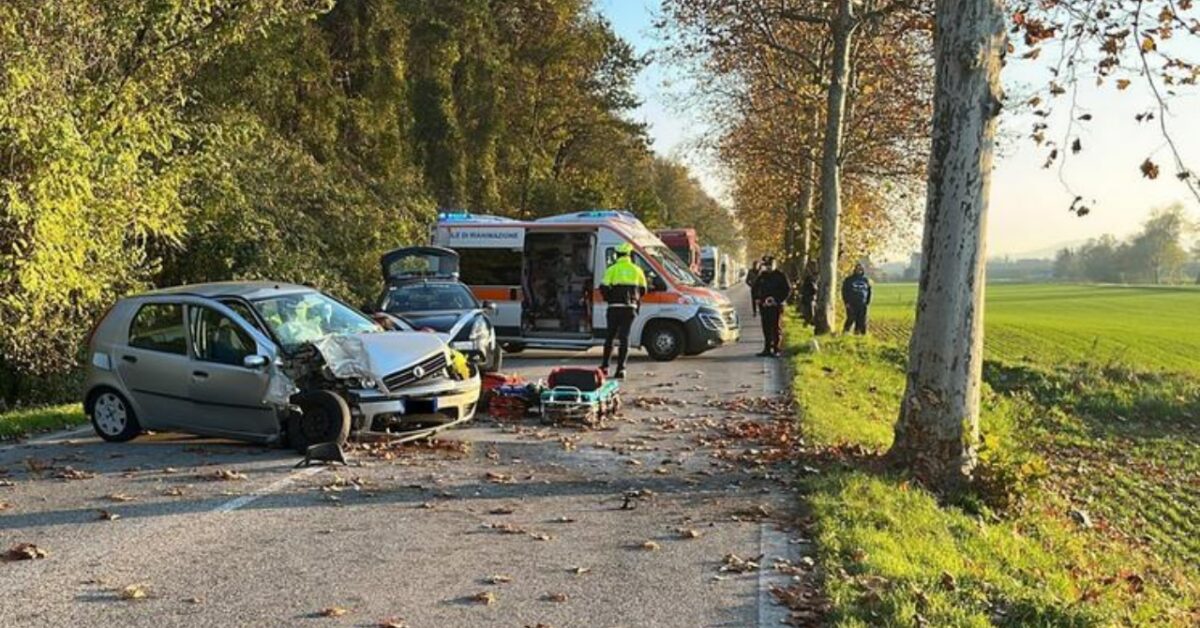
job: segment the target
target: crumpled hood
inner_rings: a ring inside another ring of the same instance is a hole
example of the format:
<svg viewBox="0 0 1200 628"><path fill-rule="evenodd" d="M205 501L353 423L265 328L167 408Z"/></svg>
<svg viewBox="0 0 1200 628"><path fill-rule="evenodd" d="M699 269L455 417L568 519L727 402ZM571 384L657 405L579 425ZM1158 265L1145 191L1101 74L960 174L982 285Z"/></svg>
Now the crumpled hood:
<svg viewBox="0 0 1200 628"><path fill-rule="evenodd" d="M435 353L446 351L446 345L437 335L423 332L411 332L391 331L387 332L335 335L326 336L313 344L322 355L334 376L340 378L367 378L379 382L388 375L419 362Z"/></svg>

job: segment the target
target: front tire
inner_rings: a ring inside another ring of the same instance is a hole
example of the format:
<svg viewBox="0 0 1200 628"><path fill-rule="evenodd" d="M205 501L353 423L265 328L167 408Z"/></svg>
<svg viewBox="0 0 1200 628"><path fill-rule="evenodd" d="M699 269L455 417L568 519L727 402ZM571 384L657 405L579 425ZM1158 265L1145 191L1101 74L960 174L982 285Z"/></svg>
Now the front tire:
<svg viewBox="0 0 1200 628"><path fill-rule="evenodd" d="M503 355L504 351L498 343L493 345L485 363L480 366L483 373L493 373L501 371L503 364Z"/></svg>
<svg viewBox="0 0 1200 628"><path fill-rule="evenodd" d="M288 442L290 446L303 454L309 446L321 443L332 442L342 445L348 438L351 419L349 407L345 400L336 393L326 390L319 390L298 395L293 399L302 411L289 416L287 428Z"/></svg>
<svg viewBox="0 0 1200 628"><path fill-rule="evenodd" d="M684 351L685 338L682 328L678 324L666 322L656 322L649 325L643 334L642 343L652 359L662 362L674 360Z"/></svg>
<svg viewBox="0 0 1200 628"><path fill-rule="evenodd" d="M110 442L126 442L138 436L142 431L135 413L126 398L114 390L108 389L101 389L90 397L86 410L95 431L103 440Z"/></svg>

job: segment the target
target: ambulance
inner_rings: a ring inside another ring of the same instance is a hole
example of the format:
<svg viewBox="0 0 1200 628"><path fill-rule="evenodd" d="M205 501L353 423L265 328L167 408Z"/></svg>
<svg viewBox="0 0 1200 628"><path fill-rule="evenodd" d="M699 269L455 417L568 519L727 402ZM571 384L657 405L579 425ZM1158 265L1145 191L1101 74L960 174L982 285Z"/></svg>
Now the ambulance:
<svg viewBox="0 0 1200 628"><path fill-rule="evenodd" d="M605 269L615 258L617 246L626 242L634 247L633 260L645 271L649 288L632 329L631 346L642 346L655 361L670 361L682 355L696 355L740 339L739 320L728 298L704 286L685 264L630 212L612 210L593 210L524 221L495 216L460 213L441 213L433 232L433 244L454 250L459 256L459 277L489 309L497 335L508 353L529 349L583 350L604 344L606 307L599 289Z"/></svg>

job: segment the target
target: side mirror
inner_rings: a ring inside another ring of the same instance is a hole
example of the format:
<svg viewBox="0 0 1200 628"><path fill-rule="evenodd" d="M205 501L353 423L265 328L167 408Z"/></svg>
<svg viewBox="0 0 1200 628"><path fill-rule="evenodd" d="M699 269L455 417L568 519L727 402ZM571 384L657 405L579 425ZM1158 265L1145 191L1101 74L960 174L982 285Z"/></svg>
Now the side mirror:
<svg viewBox="0 0 1200 628"><path fill-rule="evenodd" d="M260 369L266 367L270 360L266 356L255 354L244 356L242 363L246 368L255 369Z"/></svg>
<svg viewBox="0 0 1200 628"><path fill-rule="evenodd" d="M497 313L498 309L497 305L493 302L489 300L484 300L481 305L485 312L490 315L494 315Z"/></svg>
<svg viewBox="0 0 1200 628"><path fill-rule="evenodd" d="M666 291L668 287L664 279L659 276L655 275L651 277L651 291L657 292Z"/></svg>

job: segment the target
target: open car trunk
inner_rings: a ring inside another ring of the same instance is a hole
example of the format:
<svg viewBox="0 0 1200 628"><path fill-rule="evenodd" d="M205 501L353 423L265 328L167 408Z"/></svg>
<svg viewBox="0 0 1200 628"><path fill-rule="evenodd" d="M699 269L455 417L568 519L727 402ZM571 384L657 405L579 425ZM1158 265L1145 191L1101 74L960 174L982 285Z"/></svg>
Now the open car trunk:
<svg viewBox="0 0 1200 628"><path fill-rule="evenodd" d="M416 246L396 249L384 254L380 259L382 275L385 283L395 281L428 277L458 278L459 272L459 254L455 251L447 248L434 246Z"/></svg>

